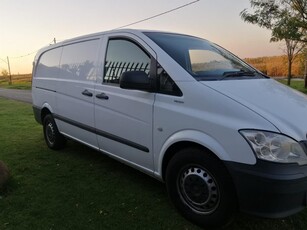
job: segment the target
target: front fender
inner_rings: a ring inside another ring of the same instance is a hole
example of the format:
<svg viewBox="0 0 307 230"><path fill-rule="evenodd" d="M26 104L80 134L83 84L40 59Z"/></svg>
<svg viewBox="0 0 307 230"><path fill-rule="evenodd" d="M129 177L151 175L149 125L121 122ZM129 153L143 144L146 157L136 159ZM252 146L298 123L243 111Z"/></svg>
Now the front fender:
<svg viewBox="0 0 307 230"><path fill-rule="evenodd" d="M183 142L192 142L203 146L211 151L220 159L226 161L230 161L231 159L229 155L219 142L210 136L206 134L196 130L183 130L174 134L167 139L163 145L160 152L155 161L156 163L155 168L156 168L155 172L157 177L162 178L162 165L165 154L169 147L176 143Z"/></svg>

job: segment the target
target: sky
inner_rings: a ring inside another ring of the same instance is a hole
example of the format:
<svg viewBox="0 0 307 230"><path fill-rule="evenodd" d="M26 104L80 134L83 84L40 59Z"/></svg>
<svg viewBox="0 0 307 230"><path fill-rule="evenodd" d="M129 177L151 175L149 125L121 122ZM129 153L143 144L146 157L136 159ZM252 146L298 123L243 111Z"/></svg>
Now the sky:
<svg viewBox="0 0 307 230"><path fill-rule="evenodd" d="M33 60L37 50L53 42L54 38L60 41L81 35L110 30L150 17L188 3L194 0L85 0L0 0L1 15L0 24L0 72L7 69L7 57L9 57L12 74L31 73ZM250 9L250 0L201 0L196 3L153 19L128 27L126 28L158 30L188 34L204 38L221 45L241 58L283 55L283 45L279 43L269 43L271 31L243 22L239 14L246 8Z"/></svg>

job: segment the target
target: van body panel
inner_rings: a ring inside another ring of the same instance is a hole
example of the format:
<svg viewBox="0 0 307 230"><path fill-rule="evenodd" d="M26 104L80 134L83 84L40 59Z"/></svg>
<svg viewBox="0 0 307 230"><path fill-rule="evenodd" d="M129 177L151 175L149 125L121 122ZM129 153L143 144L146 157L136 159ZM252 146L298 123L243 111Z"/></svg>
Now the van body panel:
<svg viewBox="0 0 307 230"><path fill-rule="evenodd" d="M57 109L56 103L57 81L58 83L57 77L59 70L60 59L62 50L61 46L58 46L49 50L48 54L41 56L46 50L42 49L35 57L34 63L35 68L33 69L34 73L33 72L32 89L32 98L33 104L38 108L47 108L51 112Z"/></svg>
<svg viewBox="0 0 307 230"><path fill-rule="evenodd" d="M62 128L61 134L62 134L70 139L77 141L92 148L96 150L100 150L99 149L97 145L97 141L94 140L96 139L90 139L89 133L92 134L96 132L94 132L83 130L80 131L80 128L75 125L72 125L56 118L55 119L57 126ZM77 135L72 135L70 134L75 132L78 132L78 138ZM67 130L68 132L63 131L63 130Z"/></svg>
<svg viewBox="0 0 307 230"><path fill-rule="evenodd" d="M82 95L83 91L87 90L90 92L94 93L94 84L74 81L61 81L60 79L58 88L57 99L56 121L60 131L71 136L75 136L76 138L88 143L93 146L97 146L97 141L95 133L88 130L84 127L92 127L94 130L94 108L93 97L89 97ZM61 122L57 121L61 120ZM68 124L68 120L70 121Z"/></svg>
<svg viewBox="0 0 307 230"><path fill-rule="evenodd" d="M50 78L45 79L43 78L39 78L35 81L33 81L32 86L32 101L33 105L35 105L37 109L41 111L42 108L46 108L51 112L53 112L56 107L56 83L55 79ZM38 119L42 122L43 122L39 113Z"/></svg>
<svg viewBox="0 0 307 230"><path fill-rule="evenodd" d="M95 109L96 129L102 131L102 134L97 136L100 149L107 152L115 153L126 160L134 162L139 165L152 170L153 169L152 134L152 120L153 112L154 94L138 91L130 91L114 86L105 86L101 85L96 87L95 95L102 93L106 94L110 98L107 100L103 100L95 98ZM115 137L111 139L108 134L114 135ZM130 144L124 141L129 139L129 142L134 142Z"/></svg>
<svg viewBox="0 0 307 230"><path fill-rule="evenodd" d="M254 80L239 80L229 81L229 80L217 82L202 82L206 85L231 98L254 111L272 123L283 133L297 140L297 141L306 140L307 130L306 118L307 110L307 104L306 102L307 96L280 83L279 83L272 79L256 79Z"/></svg>
<svg viewBox="0 0 307 230"><path fill-rule="evenodd" d="M192 82L177 82L183 93L182 97L171 96L169 95L157 94L154 107L154 147L156 168L158 172L161 172L161 162L168 147L177 141L190 141L198 143L211 150L222 150L220 151L213 151L221 160L246 163L247 164L256 164L256 158L247 142L243 139L238 130L242 128L259 129L268 129L278 133L278 130L269 122L251 110L229 98L196 81Z"/></svg>
<svg viewBox="0 0 307 230"><path fill-rule="evenodd" d="M165 152L174 144L181 142L189 142L198 144L210 150L211 152L218 153L217 156L221 159L225 159L223 160L228 161L230 160L229 155L227 152L219 142L207 134L202 132L198 130L182 130L175 133L168 138L164 143L161 149L159 157L160 158L156 157L156 175L162 178L163 173L162 168L164 157ZM250 151L250 147L249 149L247 148L248 151ZM154 139L158 139L157 137ZM158 132L157 135L159 134Z"/></svg>
<svg viewBox="0 0 307 230"><path fill-rule="evenodd" d="M47 108L52 114L53 112L53 106L51 105L47 102L43 103L43 104L41 108Z"/></svg>
<svg viewBox="0 0 307 230"><path fill-rule="evenodd" d="M92 146L98 146L97 142L96 133L86 127L95 128L94 113L94 83L96 79L97 58L99 54L98 52L100 45L100 38L94 38L83 41L75 41L72 43L64 45L61 57L59 73L59 78L57 82L57 95L56 99L57 101L56 120L60 131L68 135L73 136L77 139L82 140ZM57 121L61 119L61 123Z"/></svg>

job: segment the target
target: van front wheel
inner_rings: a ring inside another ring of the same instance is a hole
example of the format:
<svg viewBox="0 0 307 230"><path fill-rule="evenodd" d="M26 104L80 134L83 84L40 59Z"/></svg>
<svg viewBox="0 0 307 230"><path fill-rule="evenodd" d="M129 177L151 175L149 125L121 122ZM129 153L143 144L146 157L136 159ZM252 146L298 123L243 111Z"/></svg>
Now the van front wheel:
<svg viewBox="0 0 307 230"><path fill-rule="evenodd" d="M230 177L224 165L219 160L200 149L194 148L188 148L180 151L172 158L167 168L166 175L166 184L169 195L174 205L181 213L184 217L202 227L221 227L231 222L237 210L236 194Z"/></svg>
<svg viewBox="0 0 307 230"><path fill-rule="evenodd" d="M51 114L47 114L49 115L46 115L43 121L43 128L45 141L47 145L50 149L57 150L61 149L65 146L66 142L66 140L64 136L59 132L55 122L52 115Z"/></svg>

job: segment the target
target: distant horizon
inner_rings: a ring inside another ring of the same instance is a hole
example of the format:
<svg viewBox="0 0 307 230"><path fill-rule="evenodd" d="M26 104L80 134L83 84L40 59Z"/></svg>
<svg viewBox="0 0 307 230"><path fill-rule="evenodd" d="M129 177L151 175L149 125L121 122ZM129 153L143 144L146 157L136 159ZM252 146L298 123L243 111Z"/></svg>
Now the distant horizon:
<svg viewBox="0 0 307 230"><path fill-rule="evenodd" d="M266 56L252 57L240 58L244 60L247 59L252 59L267 58L280 57L284 56L287 57L287 56L286 54L282 54L280 55L276 55ZM27 75L32 74L32 69L31 72L27 72L26 74L26 72L22 73L21 72L15 73L10 73L13 75ZM0 75L1 77L1 72Z"/></svg>

